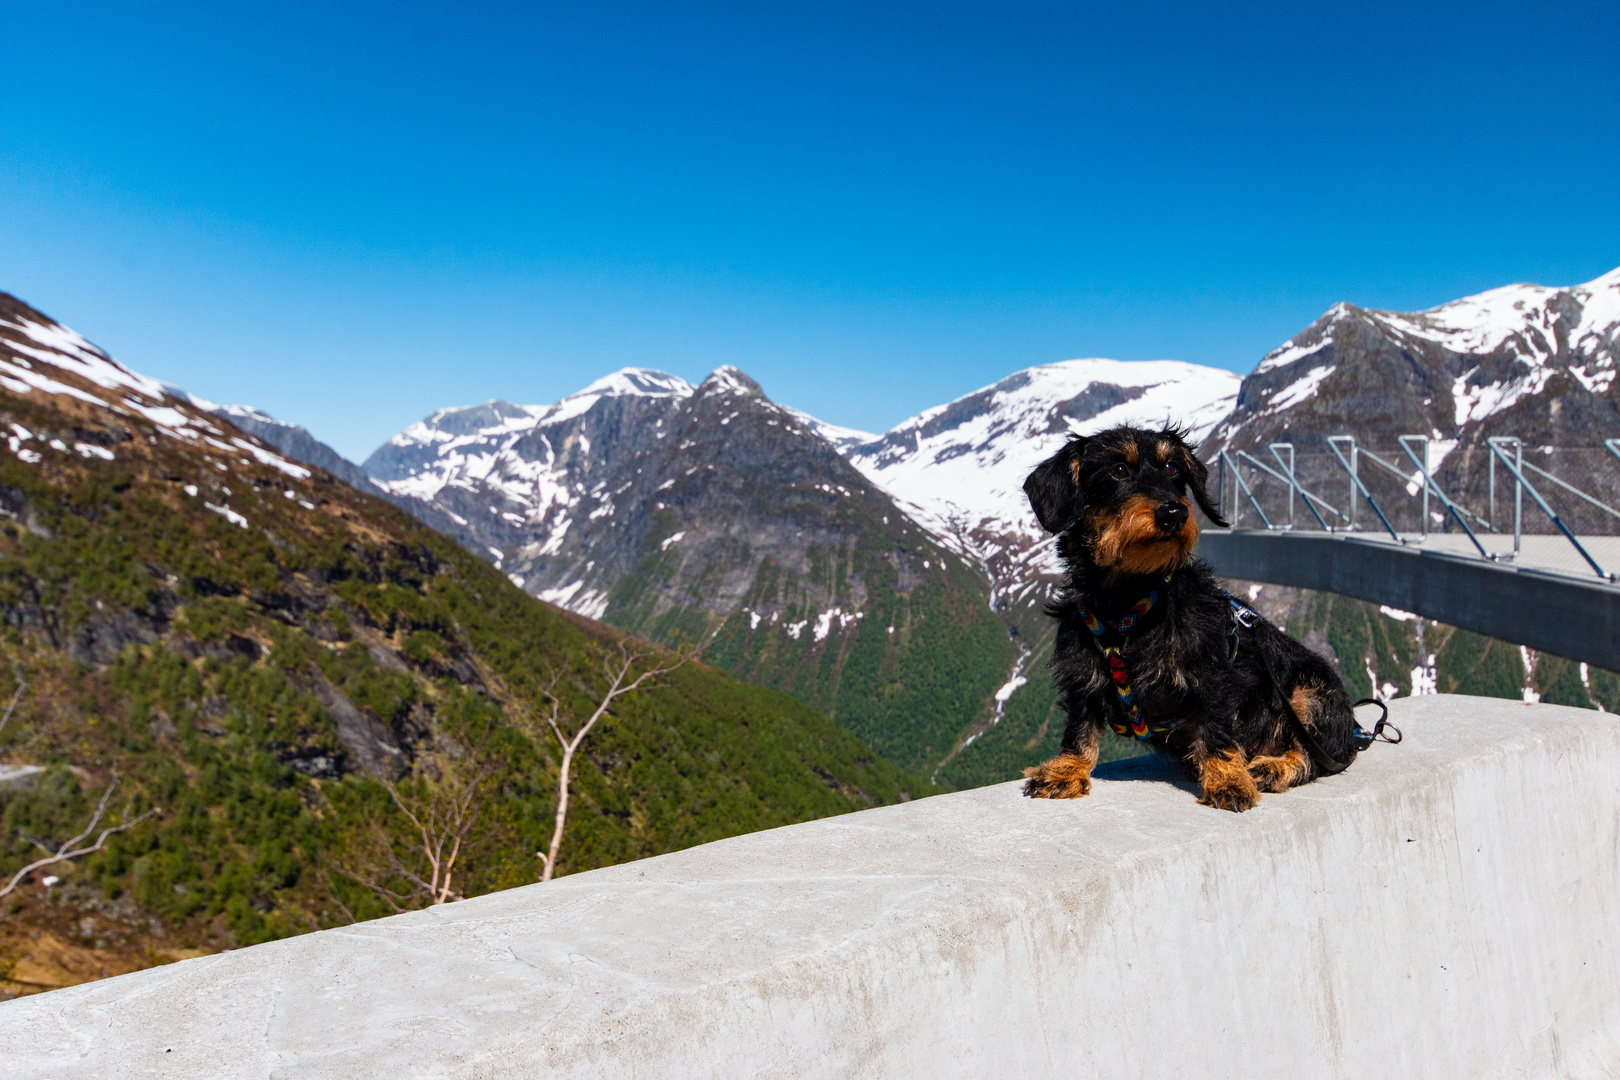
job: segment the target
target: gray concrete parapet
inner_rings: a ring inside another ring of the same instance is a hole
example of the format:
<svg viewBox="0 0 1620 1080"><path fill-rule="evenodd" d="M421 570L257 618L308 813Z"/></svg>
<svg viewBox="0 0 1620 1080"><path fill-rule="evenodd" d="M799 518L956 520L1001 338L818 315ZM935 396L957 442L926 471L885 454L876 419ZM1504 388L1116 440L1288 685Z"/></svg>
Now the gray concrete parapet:
<svg viewBox="0 0 1620 1080"><path fill-rule="evenodd" d="M1345 774L1272 796L1243 816L1202 807L1174 770L1151 758L1105 767L1091 797L1066 803L1026 800L1011 783L774 830L416 913L189 961L0 1005L0 1076L13 1077L1060 1077L1591 1077L1620 1075L1620 723L1613 715L1490 699L1432 696L1393 703L1407 741L1373 748Z"/></svg>

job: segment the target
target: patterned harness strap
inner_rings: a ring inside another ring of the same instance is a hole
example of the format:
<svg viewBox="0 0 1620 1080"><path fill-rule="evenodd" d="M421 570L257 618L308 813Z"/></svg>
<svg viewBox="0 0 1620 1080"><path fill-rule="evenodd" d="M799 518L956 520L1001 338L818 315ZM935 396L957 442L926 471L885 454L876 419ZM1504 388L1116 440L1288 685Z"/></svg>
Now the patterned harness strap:
<svg viewBox="0 0 1620 1080"><path fill-rule="evenodd" d="M1094 637L1108 666L1113 683L1127 717L1127 722L1110 721L1110 726L1116 734L1146 741L1173 728L1174 724L1151 724L1142 717L1136 702L1122 654L1129 631L1152 610L1158 600L1158 590L1153 590L1137 602L1126 614L1115 620L1102 620L1088 608L1083 613L1083 621ZM1118 645L1104 644L1103 635L1111 630L1118 638ZM1165 574L1164 583L1170 581L1173 572Z"/></svg>

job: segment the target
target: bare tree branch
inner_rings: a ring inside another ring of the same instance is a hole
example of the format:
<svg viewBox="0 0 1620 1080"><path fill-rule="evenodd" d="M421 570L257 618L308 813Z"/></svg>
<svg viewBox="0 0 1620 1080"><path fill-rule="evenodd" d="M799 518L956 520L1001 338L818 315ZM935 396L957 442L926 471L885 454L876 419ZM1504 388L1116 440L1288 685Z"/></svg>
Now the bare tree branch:
<svg viewBox="0 0 1620 1080"><path fill-rule="evenodd" d="M657 685L656 680L686 665L699 655L700 647L694 647L676 654L673 660L660 666L648 668L632 679L631 674L636 665L646 659L645 654L632 650L627 638L617 641L617 656L605 649L601 658L601 671L608 684L590 717L570 736L565 734L561 725L562 705L555 692L558 676L555 672L543 695L548 701L549 710L543 717L562 750L558 781L558 799L553 833L547 851L535 852L542 864L541 882L553 880L564 834L570 799L571 768L579 747L615 701L643 688Z"/></svg>
<svg viewBox="0 0 1620 1080"><path fill-rule="evenodd" d="M103 829L93 845L81 848L76 847L94 831L104 815L113 792L120 781L115 772L89 823L81 833L61 845L54 854L29 864L16 872L5 887L0 889L0 899L9 894L30 874L45 867L98 852L102 849L108 837L132 828L161 812L159 808L154 807L132 820Z"/></svg>
<svg viewBox="0 0 1620 1080"><path fill-rule="evenodd" d="M386 779L380 781L400 814L409 824L414 837L406 846L412 861L402 859L393 835L375 820L370 821L358 866L334 865L337 872L370 890L396 913L412 909L424 899L433 906L464 898L454 886L456 871L462 866L482 809L480 793L497 769L496 763L466 751L459 753L436 753L419 764L415 789L401 787Z"/></svg>
<svg viewBox="0 0 1620 1080"><path fill-rule="evenodd" d="M322 867L322 878L323 884L329 896L342 912L349 920L352 925L359 921L337 893L332 884L329 869Z"/></svg>

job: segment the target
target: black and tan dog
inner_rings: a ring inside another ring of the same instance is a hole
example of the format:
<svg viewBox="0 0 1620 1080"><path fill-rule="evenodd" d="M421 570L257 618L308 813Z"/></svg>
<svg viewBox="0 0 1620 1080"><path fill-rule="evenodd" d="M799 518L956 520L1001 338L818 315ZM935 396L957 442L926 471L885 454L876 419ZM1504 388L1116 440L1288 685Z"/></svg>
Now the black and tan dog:
<svg viewBox="0 0 1620 1080"><path fill-rule="evenodd" d="M1342 760L1354 757L1356 726L1350 701L1333 666L1264 620L1246 613L1241 626L1234 620L1234 606L1207 565L1192 556L1199 533L1192 502L1215 524L1225 525L1206 491L1208 471L1174 428L1158 432L1122 426L1090 437L1075 437L1030 475L1024 487L1043 528L1059 535L1058 550L1068 571L1067 588L1047 611L1059 622L1052 666L1069 714L1059 756L1026 772L1025 794L1049 799L1086 796L1104 728L1139 738L1178 760L1201 788L1201 802L1232 811L1247 810L1266 792L1280 792L1313 778L1320 769L1301 746L1284 708L1291 709L1329 757Z"/></svg>

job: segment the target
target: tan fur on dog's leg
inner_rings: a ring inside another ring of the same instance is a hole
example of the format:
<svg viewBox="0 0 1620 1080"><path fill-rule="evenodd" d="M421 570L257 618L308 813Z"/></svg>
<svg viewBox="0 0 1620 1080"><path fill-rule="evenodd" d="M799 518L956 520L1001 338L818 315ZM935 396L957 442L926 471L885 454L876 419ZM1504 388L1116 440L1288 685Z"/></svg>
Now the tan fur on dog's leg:
<svg viewBox="0 0 1620 1080"><path fill-rule="evenodd" d="M1278 793L1310 779L1310 760L1297 743L1281 754L1257 756L1249 761L1248 770L1261 791ZM1305 727L1313 730L1318 727L1324 704L1322 687L1300 684L1289 697L1289 706L1294 714Z"/></svg>
<svg viewBox="0 0 1620 1080"><path fill-rule="evenodd" d="M1199 801L1203 804L1235 812L1242 812L1254 806L1261 799L1254 778L1250 776L1244 754L1236 749L1202 758L1199 763L1202 794Z"/></svg>
<svg viewBox="0 0 1620 1080"><path fill-rule="evenodd" d="M1028 768L1024 772L1026 779L1024 794L1029 797L1060 799L1084 797L1090 793L1091 783L1090 776L1099 755L1099 738L1096 728L1090 728L1082 746L1072 751L1065 751L1042 765Z"/></svg>

